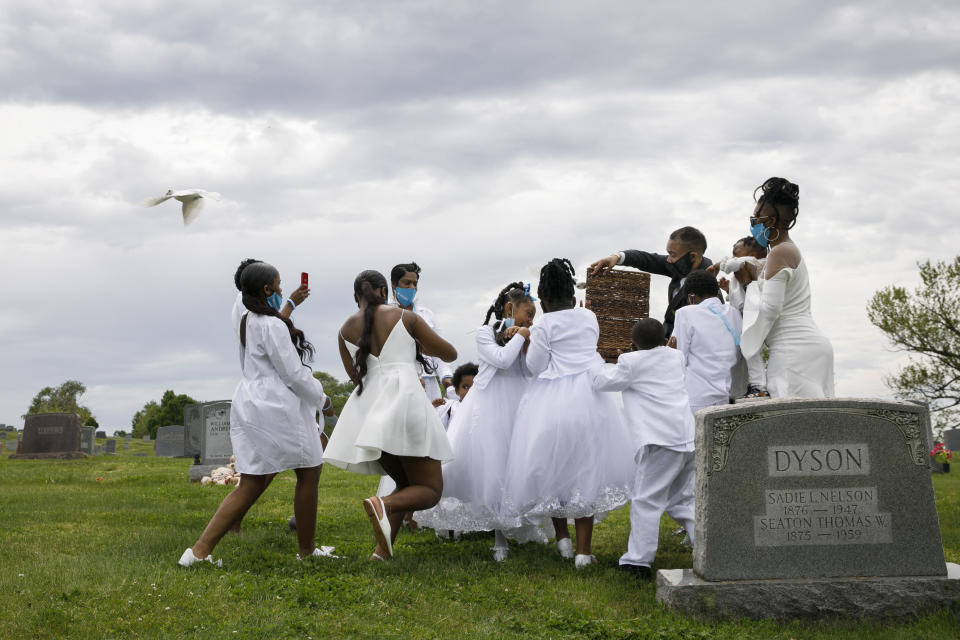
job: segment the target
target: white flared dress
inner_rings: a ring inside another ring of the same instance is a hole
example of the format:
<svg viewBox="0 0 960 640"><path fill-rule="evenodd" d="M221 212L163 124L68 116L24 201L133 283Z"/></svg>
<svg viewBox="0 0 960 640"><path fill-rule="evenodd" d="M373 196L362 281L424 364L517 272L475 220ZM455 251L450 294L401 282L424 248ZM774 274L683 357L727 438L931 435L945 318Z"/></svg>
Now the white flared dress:
<svg viewBox="0 0 960 640"><path fill-rule="evenodd" d="M246 347L240 346L241 367L243 376L234 393L230 413L230 434L235 460L235 469L242 474L260 475L275 473L291 469L316 467L322 463L323 449L315 416L327 401L321 383L314 378L310 369L302 364L292 342L286 325L278 318L249 312L246 323Z"/></svg>
<svg viewBox="0 0 960 640"><path fill-rule="evenodd" d="M403 325L402 317L392 329L378 356L368 355L362 395L355 389L344 406L325 452L324 460L336 466L356 473L381 475L386 473L378 461L383 452L398 456L427 457L443 462L451 460L453 456L449 442L439 417L420 384L420 376L416 355L416 343ZM355 355L357 347L346 341L348 351Z"/></svg>
<svg viewBox="0 0 960 640"><path fill-rule="evenodd" d="M505 524L545 524L550 517L581 518L591 516L597 521L629 501L635 469L631 439L614 395L593 390L593 374L604 364L597 351L599 328L594 312L582 307L547 313L531 328L531 338L526 357L526 366L536 378L530 384L517 411L505 474L504 500L501 509Z"/></svg>
<svg viewBox="0 0 960 640"><path fill-rule="evenodd" d="M741 339L741 350L746 359L760 352L765 343L770 356L767 363L767 388L772 398L821 398L834 396L834 373L832 344L813 321L811 310L811 293L807 268L802 258L796 268L783 268L770 279L761 279L748 287L743 312L743 331Z"/></svg>
<svg viewBox="0 0 960 640"><path fill-rule="evenodd" d="M500 529L509 537L522 542L534 540L545 542L548 536L540 527L532 526L515 527L514 521L505 521L501 516L504 477L516 412L531 377L525 366L522 351L525 340L521 335L515 335L502 347L496 343L494 326L479 327L476 336L479 369L470 390L451 420L448 431L455 460L443 466L444 489L440 502L430 510L417 512L416 519L419 524L439 530L480 531Z"/></svg>

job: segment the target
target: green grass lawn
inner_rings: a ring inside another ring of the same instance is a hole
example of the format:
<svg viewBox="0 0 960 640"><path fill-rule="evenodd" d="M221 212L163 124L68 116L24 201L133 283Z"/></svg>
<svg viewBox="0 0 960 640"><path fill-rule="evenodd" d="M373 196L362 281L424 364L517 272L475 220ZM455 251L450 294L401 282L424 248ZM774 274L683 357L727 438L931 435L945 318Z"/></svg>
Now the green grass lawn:
<svg viewBox="0 0 960 640"><path fill-rule="evenodd" d="M960 638L960 607L904 622L842 622L773 624L745 621L704 624L668 612L655 603L655 588L608 567L624 550L629 526L627 509L616 512L596 528L593 545L600 565L577 572L549 546L513 547L508 561L498 565L491 560L492 535L470 535L460 542L439 542L431 532L400 533L393 563L373 563L367 559L375 543L360 501L374 490L377 479L326 468L321 479L318 543L334 545L345 558L300 564L295 558L296 540L285 524L292 511L293 473L281 474L248 515L241 535L228 535L215 551L225 567L180 568L175 563L184 549L192 544L229 488L187 483L188 461L152 458L152 444L134 440L127 452L118 438L118 455L71 461L0 461L0 638L111 638L115 637L208 638L338 638L361 637L434 638L866 638ZM934 477L946 559L960 563L960 478L956 474ZM691 567L692 557L668 531L676 525L664 518L656 568Z"/></svg>

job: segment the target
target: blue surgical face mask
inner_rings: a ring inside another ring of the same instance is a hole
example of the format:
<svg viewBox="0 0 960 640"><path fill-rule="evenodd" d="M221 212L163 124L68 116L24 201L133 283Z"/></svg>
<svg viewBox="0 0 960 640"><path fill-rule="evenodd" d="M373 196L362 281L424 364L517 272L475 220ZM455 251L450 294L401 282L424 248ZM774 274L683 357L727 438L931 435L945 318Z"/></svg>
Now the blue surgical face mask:
<svg viewBox="0 0 960 640"><path fill-rule="evenodd" d="M274 292L273 294L267 297L267 304L274 309L279 312L281 310L283 303L283 299L278 293Z"/></svg>
<svg viewBox="0 0 960 640"><path fill-rule="evenodd" d="M750 232L752 237L756 240L758 244L764 248L767 248L769 243L769 232L763 224L759 222L750 226Z"/></svg>
<svg viewBox="0 0 960 640"><path fill-rule="evenodd" d="M414 288L406 288L394 287L394 294L397 301L400 306L409 307L413 304L418 290Z"/></svg>
<svg viewBox="0 0 960 640"><path fill-rule="evenodd" d="M503 324L502 328L505 329L509 328L513 326L514 326L514 320L511 316L510 318L504 318L502 322L503 322Z"/></svg>

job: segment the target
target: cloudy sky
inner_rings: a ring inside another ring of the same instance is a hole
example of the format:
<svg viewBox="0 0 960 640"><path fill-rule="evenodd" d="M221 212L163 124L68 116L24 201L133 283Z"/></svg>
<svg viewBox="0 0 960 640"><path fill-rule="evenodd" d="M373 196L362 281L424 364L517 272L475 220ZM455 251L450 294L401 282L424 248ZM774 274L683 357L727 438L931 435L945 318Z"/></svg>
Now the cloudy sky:
<svg viewBox="0 0 960 640"><path fill-rule="evenodd" d="M593 260L625 247L662 251L669 230L691 223L706 232L710 258L721 258L747 229L754 187L771 175L786 176L801 187L801 212L794 235L811 271L815 319L835 344L838 395L887 396L883 377L905 361L867 320L864 306L874 291L890 283L917 284L916 261L956 256L960 177L960 5L954 2L446 2L43 1L4 0L0 10L0 266L7 278L0 318L0 422L16 425L39 389L77 378L89 387L83 399L106 429L129 429L132 413L168 388L204 400L229 399L240 373L230 318L235 266L248 256L276 264L289 291L308 270L313 294L294 317L319 349L314 367L344 378L335 347L336 329L353 308L351 282L358 271L414 260L422 265L421 302L432 308L464 361L475 356L472 334L496 292L509 280L535 280L544 261L569 256L579 271ZM185 229L173 201L149 210L138 203L173 187L217 190L225 196ZM651 315L663 317L667 281L654 277Z"/></svg>

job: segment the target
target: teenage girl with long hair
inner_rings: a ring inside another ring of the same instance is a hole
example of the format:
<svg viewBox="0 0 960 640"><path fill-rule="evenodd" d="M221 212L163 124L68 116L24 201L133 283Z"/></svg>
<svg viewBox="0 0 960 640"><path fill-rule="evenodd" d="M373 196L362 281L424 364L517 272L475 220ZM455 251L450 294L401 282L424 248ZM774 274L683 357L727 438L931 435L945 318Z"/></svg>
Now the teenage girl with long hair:
<svg viewBox="0 0 960 640"><path fill-rule="evenodd" d="M450 444L436 411L421 386L418 363L429 371L424 355L450 362L458 357L455 348L436 334L420 316L404 309L386 304L388 292L386 279L377 271L362 271L354 281L354 297L360 309L344 321L337 339L345 372L357 386L343 408L324 457L330 464L358 473L388 475L396 482L397 490L385 497L372 496L362 502L372 524L377 544L372 559L384 560L393 556L393 542L406 512L428 509L436 504L442 492L441 462L453 459Z"/></svg>
<svg viewBox="0 0 960 640"><path fill-rule="evenodd" d="M293 468L297 477L294 501L300 559L310 556L328 555L331 548L317 549L314 541L318 493L317 489L323 452L319 430L315 417L317 409L332 416L332 404L306 364L313 356L313 347L301 330L268 303L268 297L281 294L280 275L274 267L264 262L254 262L243 268L239 280L245 312L239 326L240 356L243 378L237 387L231 403L230 434L237 470L241 476L240 484L222 502L198 540L182 554L179 565L189 566L202 560L213 562L211 551L232 526L240 520L269 484L275 474Z"/></svg>

